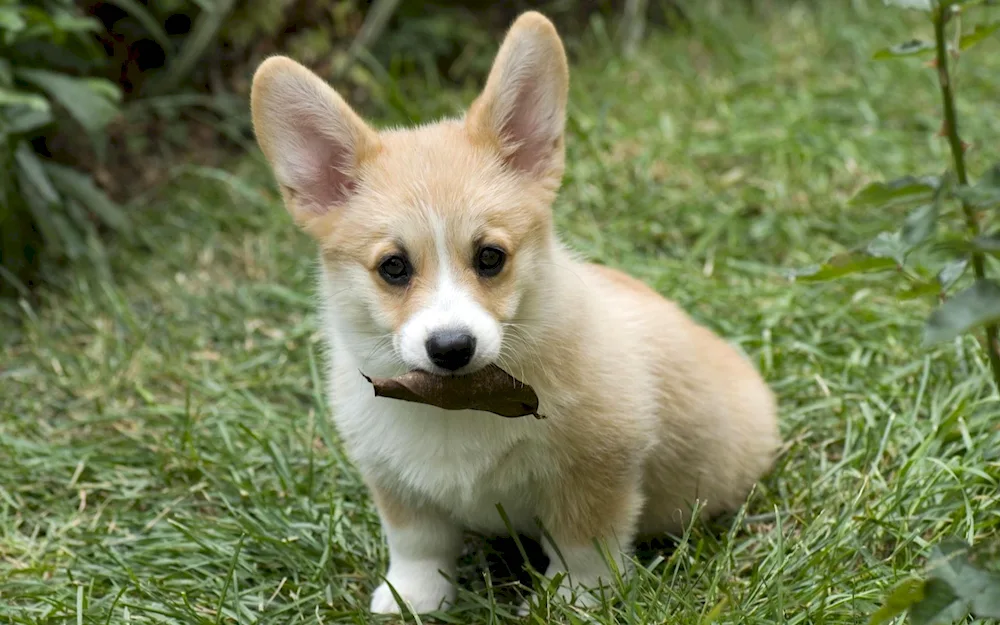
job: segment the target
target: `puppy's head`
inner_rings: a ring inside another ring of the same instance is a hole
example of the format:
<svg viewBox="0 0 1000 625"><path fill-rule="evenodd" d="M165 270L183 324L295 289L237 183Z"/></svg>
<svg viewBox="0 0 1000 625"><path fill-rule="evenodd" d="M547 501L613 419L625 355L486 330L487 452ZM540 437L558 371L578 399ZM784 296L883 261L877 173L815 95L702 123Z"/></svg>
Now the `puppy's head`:
<svg viewBox="0 0 1000 625"><path fill-rule="evenodd" d="M317 241L322 252L325 286L342 337L362 359L388 359L403 369L417 368L441 374L471 372L497 360L502 364L505 329L516 320L519 307L538 283L536 270L544 264L552 245L551 205L563 175L568 70L562 43L549 20L531 11L516 19L500 48L485 87L463 118L410 129L378 132L369 127L330 86L302 65L281 56L265 60L254 76L251 101L256 136L280 186L286 206L298 224Z"/></svg>

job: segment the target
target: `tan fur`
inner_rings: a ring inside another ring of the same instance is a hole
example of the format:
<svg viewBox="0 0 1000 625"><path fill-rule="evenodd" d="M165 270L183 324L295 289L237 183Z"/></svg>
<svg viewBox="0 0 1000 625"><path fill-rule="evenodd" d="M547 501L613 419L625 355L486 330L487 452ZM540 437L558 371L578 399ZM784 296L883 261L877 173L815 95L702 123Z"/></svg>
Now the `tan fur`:
<svg viewBox="0 0 1000 625"><path fill-rule="evenodd" d="M375 133L321 80L293 61L277 57L262 64L254 78L252 101L254 123L261 148L278 173L304 165L279 151L301 111L327 122L318 131L347 149L343 170L357 189L338 205L302 209L294 176L281 184L287 207L299 224L317 240L327 273L364 302L357 307L379 327L396 331L430 299L442 269L457 272L459 282L497 321L507 324L511 347L499 363L537 390L548 420L531 424L529 444L538 446L546 467L534 477L540 517L560 548L585 546L598 538L627 548L637 534L653 535L681 530L697 500L706 515L737 507L772 463L779 444L774 396L750 362L725 342L640 281L610 268L578 262L555 238L550 208L561 181L568 70L561 42L549 20L534 12L518 18L501 48L487 84L466 117L411 129ZM385 524L402 529L425 517L429 495L409 493L399 480L363 467ZM416 275L405 289L389 287L376 275L380 258L403 247ZM503 248L509 256L502 274L485 280L474 271L474 253L483 241ZM447 259L435 247L436 228L444 227ZM528 105L554 114L516 117ZM527 126L533 143L510 140ZM528 451L513 447L505 457L512 463ZM360 434L345 433L349 450L356 439ZM322 98L322 103L303 102L303 97Z"/></svg>
<svg viewBox="0 0 1000 625"><path fill-rule="evenodd" d="M369 482L368 486L375 504L383 521L399 528L405 528L410 526L418 516L420 507L412 501L406 501L391 490L380 488L376 482Z"/></svg>

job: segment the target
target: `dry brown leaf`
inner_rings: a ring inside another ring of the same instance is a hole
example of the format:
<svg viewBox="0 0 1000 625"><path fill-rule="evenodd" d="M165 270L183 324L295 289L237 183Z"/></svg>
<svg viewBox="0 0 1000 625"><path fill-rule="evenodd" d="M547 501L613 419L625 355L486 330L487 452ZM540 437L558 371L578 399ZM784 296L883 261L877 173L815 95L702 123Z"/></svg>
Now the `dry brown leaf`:
<svg viewBox="0 0 1000 625"><path fill-rule="evenodd" d="M376 397L383 397L431 405L450 410L470 409L491 412L507 418L513 418L532 415L537 419L545 418L538 413L539 401L534 390L495 365L491 365L471 374L456 376L441 376L417 370L392 378L373 378L361 373L373 385Z"/></svg>

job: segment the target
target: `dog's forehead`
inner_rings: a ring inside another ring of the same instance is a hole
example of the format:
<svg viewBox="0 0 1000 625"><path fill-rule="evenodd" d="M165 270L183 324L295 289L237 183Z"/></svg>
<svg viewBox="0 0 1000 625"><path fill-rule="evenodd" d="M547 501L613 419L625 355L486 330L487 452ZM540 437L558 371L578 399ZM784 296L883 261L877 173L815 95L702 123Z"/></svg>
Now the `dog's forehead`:
<svg viewBox="0 0 1000 625"><path fill-rule="evenodd" d="M370 188L395 218L414 218L431 226L436 218L462 222L485 219L509 205L518 188L515 181L493 152L473 145L458 122L442 122L437 125L387 133L383 137L383 148L372 166L369 179Z"/></svg>
<svg viewBox="0 0 1000 625"><path fill-rule="evenodd" d="M504 165L498 153L489 146L478 146L467 136L462 121L449 121L411 129L382 132L380 152L365 166L361 191L351 203L350 211L332 229L327 246L333 249L354 251L353 256L370 261L370 249L393 241L415 255L438 254L442 242L455 254L465 254L471 244L488 239L516 247L532 241L544 239L551 223L549 206L551 198L531 187L525 178Z"/></svg>
<svg viewBox="0 0 1000 625"><path fill-rule="evenodd" d="M430 195L442 201L459 200L466 194L476 193L485 183L501 174L503 169L494 153L472 143L460 122L446 121L433 125L386 133L383 137L383 146L375 164L381 183L427 200Z"/></svg>

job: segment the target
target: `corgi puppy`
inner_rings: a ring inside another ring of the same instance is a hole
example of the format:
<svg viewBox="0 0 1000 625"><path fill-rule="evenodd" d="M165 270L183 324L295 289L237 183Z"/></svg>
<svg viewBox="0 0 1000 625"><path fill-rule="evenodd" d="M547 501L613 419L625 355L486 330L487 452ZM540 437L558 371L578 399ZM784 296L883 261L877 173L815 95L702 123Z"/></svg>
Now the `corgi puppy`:
<svg viewBox="0 0 1000 625"><path fill-rule="evenodd" d="M587 592L611 581L611 564L625 572L634 538L681 531L697 507L704 516L741 506L755 482L772 466L779 444L774 396L754 367L739 352L646 285L622 273L578 260L556 237L551 208L563 176L568 67L561 39L549 19L530 11L514 21L501 46L483 90L463 117L408 129L374 130L323 80L290 58L270 57L256 70L250 95L255 133L295 222L319 244L321 319L329 352L328 387L336 425L346 451L370 489L388 545L388 569L370 604L373 613L426 612L444 609L457 598L453 581L465 531L508 533L500 506L516 531L539 538L550 560L546 576L563 575L559 593L588 602L597 600ZM444 376L473 372L493 362L536 390L545 419L506 419L487 412L453 411L375 396L363 374L388 378L416 369Z"/></svg>

